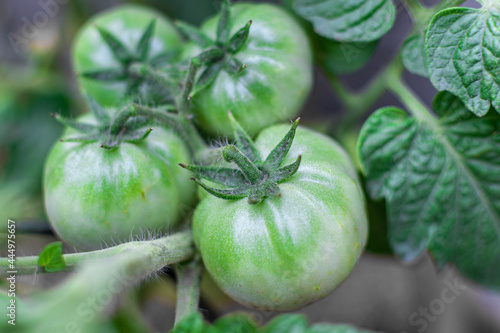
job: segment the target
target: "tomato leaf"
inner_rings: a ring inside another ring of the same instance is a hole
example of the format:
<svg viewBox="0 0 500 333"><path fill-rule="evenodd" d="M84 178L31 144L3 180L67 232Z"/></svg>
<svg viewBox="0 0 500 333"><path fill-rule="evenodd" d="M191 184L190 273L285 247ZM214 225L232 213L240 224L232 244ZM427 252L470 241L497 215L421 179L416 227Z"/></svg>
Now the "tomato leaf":
<svg viewBox="0 0 500 333"><path fill-rule="evenodd" d="M235 312L218 319L213 325L204 322L201 314L196 312L181 320L170 333L225 333L229 332L260 333L369 333L369 331L360 330L351 326L344 325L316 324L308 328L308 323L306 318L302 315L285 314L274 318L271 322L262 327L258 328L255 319L246 313L239 312Z"/></svg>
<svg viewBox="0 0 500 333"><path fill-rule="evenodd" d="M480 9L462 8L451 8L443 10L436 14L431 21L426 36L426 59L431 81L438 90L446 90L458 96L468 109L478 116L482 116L487 113L491 104L500 114L500 45L498 41L500 37L500 9L484 7Z"/></svg>
<svg viewBox="0 0 500 333"><path fill-rule="evenodd" d="M55 272L60 271L66 267L66 264L62 255L62 242L54 242L47 245L42 251L39 256L38 263L39 266L43 267L45 271L50 272Z"/></svg>
<svg viewBox="0 0 500 333"><path fill-rule="evenodd" d="M377 40L390 30L395 20L395 7L391 0L347 0L343 1L331 0L296 0L293 4L296 12L305 19L312 23L316 32L322 36L339 41L352 42L365 42Z"/></svg>
<svg viewBox="0 0 500 333"><path fill-rule="evenodd" d="M281 315L275 318L265 326L261 328L260 332L265 333L370 333L367 331L362 331L351 326L343 325L319 324L314 325L308 328L307 319L302 315L284 314L286 315Z"/></svg>
<svg viewBox="0 0 500 333"><path fill-rule="evenodd" d="M375 199L386 199L390 243L397 254L406 260L413 260L427 248L441 266L450 261L466 276L486 286L500 289L500 266L496 264L500 261L500 115L492 112L482 118L478 118L468 111L458 98L447 92L439 93L434 102L434 109L440 117L435 126L420 122L410 117L402 110L391 107L380 109L371 116L363 126L358 143L359 152L367 177L367 186L370 196Z"/></svg>
<svg viewBox="0 0 500 333"><path fill-rule="evenodd" d="M336 75L348 74L356 71L363 67L371 58L378 42L374 41L370 42L339 42L318 36L316 43L316 58L321 67L329 74Z"/></svg>
<svg viewBox="0 0 500 333"><path fill-rule="evenodd" d="M428 76L427 66L425 60L425 45L424 36L419 35L415 35L408 38L404 43L402 47L402 60L405 67L409 72L418 75L425 77L429 77Z"/></svg>
<svg viewBox="0 0 500 333"><path fill-rule="evenodd" d="M305 316L301 315L291 315L285 314L287 315L282 315L275 318L272 321L262 328L262 333L305 333L307 330L307 320Z"/></svg>
<svg viewBox="0 0 500 333"><path fill-rule="evenodd" d="M214 323L214 327L217 332L235 332L250 333L257 332L257 323L254 317L246 313L242 312L235 312L220 318Z"/></svg>

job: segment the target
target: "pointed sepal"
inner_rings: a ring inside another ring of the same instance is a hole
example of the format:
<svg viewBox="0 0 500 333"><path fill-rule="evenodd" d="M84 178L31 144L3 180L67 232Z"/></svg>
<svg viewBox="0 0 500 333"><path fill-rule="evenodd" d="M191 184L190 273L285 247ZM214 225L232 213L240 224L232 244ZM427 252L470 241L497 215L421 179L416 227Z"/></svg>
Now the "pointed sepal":
<svg viewBox="0 0 500 333"><path fill-rule="evenodd" d="M108 82L125 81L128 77L127 72L120 68L121 69L108 69L93 71L89 71L83 72L78 74L78 76L85 78L102 81Z"/></svg>
<svg viewBox="0 0 500 333"><path fill-rule="evenodd" d="M199 29L196 27L184 22L176 21L175 24L179 30L185 37L199 46L204 49L214 45L214 41Z"/></svg>
<svg viewBox="0 0 500 333"><path fill-rule="evenodd" d="M95 135L93 136L89 136L71 137L63 138L59 139L59 142L67 143L65 142L72 143L91 143L96 142L99 140L99 136Z"/></svg>
<svg viewBox="0 0 500 333"><path fill-rule="evenodd" d="M190 178L193 180L205 190L211 194L219 198L227 200L235 200L244 198L244 197L248 196L248 194L245 188L238 188L226 190L222 189L217 189L206 185L202 182L195 178Z"/></svg>
<svg viewBox="0 0 500 333"><path fill-rule="evenodd" d="M261 163L261 159L259 151L257 150L248 134L246 132L237 121L232 113L228 110L228 117L231 123L233 130L236 145L241 152L245 155L253 162L257 164Z"/></svg>
<svg viewBox="0 0 500 333"><path fill-rule="evenodd" d="M101 127L104 127L109 126L111 120L109 114L103 109L99 103L89 95L86 95L85 98L89 107L89 108L95 117L98 122L100 123Z"/></svg>
<svg viewBox="0 0 500 333"><path fill-rule="evenodd" d="M137 46L136 51L136 59L146 62L147 58L148 58L151 42L155 31L156 23L156 19L153 19L148 25L140 39Z"/></svg>
<svg viewBox="0 0 500 333"><path fill-rule="evenodd" d="M247 24L233 35L230 40L227 46L228 51L233 54L236 53L241 50L241 49L245 44L248 38L250 30L250 27L252 23L251 19Z"/></svg>
<svg viewBox="0 0 500 333"><path fill-rule="evenodd" d="M297 118L292 125L291 129L288 132L278 145L272 150L264 162L264 165L272 169L278 168L281 164L283 160L286 156L291 147L296 131L300 118Z"/></svg>
<svg viewBox="0 0 500 333"><path fill-rule="evenodd" d="M242 63L242 62L237 59L233 57L227 57L225 61L224 62L224 70L229 73L235 75L239 74L248 67L247 66L247 65Z"/></svg>
<svg viewBox="0 0 500 333"><path fill-rule="evenodd" d="M222 168L211 166L206 166L188 165L181 163L179 165L184 168L196 174L198 178L202 178L210 181L214 183L220 184L229 187L234 187L238 186L246 181L246 178L240 170L229 168Z"/></svg>
<svg viewBox="0 0 500 333"><path fill-rule="evenodd" d="M143 141L150 135L153 130L152 128L146 128L148 129L144 129L138 130L126 136L123 140L124 142L133 143L138 143Z"/></svg>
<svg viewBox="0 0 500 333"><path fill-rule="evenodd" d="M197 93L201 91L213 83L217 78L222 68L222 64L220 63L214 63L206 68L202 73L198 79L196 83L195 89L192 91L191 96L193 96Z"/></svg>
<svg viewBox="0 0 500 333"><path fill-rule="evenodd" d="M221 7L220 16L218 25L217 30L217 44L221 45L228 43L231 26L230 8L230 4L229 0L222 0Z"/></svg>
<svg viewBox="0 0 500 333"><path fill-rule="evenodd" d="M116 59L123 64L128 64L132 60L132 56L128 50L122 42L113 34L107 30L101 27L97 26L96 27L101 37L108 46L111 51Z"/></svg>
<svg viewBox="0 0 500 333"><path fill-rule="evenodd" d="M301 162L301 157L300 154L295 162L278 169L273 175L273 179L276 183L280 183L285 181L289 179L297 172Z"/></svg>
<svg viewBox="0 0 500 333"><path fill-rule="evenodd" d="M298 118L293 124L289 131L268 156L264 162L260 161L259 153L256 149L252 141L230 113L228 113L234 128L237 146L233 145L228 145L223 148L222 153L223 157L227 162L236 164L241 172L237 172L233 169L204 166L188 166L182 163L181 166L195 173L198 178L202 178L226 187L223 189L210 187L196 178L197 183L210 193L218 198L236 200L247 196L249 204L257 204L269 197L279 198L281 194L278 184L287 181L297 172L301 162L301 155L297 158L295 162L280 168L282 162L290 150L298 124Z"/></svg>
<svg viewBox="0 0 500 333"><path fill-rule="evenodd" d="M97 126L90 124L82 123L78 122L75 120L67 118L59 114L54 113L50 114L58 121L62 124L68 127L74 128L78 131L88 135L97 134L98 130L99 130Z"/></svg>

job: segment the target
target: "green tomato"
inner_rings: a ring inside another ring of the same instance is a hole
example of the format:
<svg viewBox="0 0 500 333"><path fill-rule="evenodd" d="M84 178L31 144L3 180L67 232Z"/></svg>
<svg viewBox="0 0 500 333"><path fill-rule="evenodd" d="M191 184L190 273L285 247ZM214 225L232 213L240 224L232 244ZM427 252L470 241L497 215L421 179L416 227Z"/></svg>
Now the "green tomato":
<svg viewBox="0 0 500 333"><path fill-rule="evenodd" d="M355 170L345 151L332 139L308 129L299 126L291 148L282 165L291 164L301 155L302 162L296 174L280 185L281 197L269 197L256 205L249 205L246 199L236 200L224 200L211 196L203 200L195 210L193 229L195 241L208 271L223 291L242 304L263 310L280 311L296 309L325 296L340 284L353 269L366 243L368 226L363 193ZM260 134L255 143L262 156L267 156L288 130L290 126L278 125L265 130Z"/></svg>
<svg viewBox="0 0 500 333"><path fill-rule="evenodd" d="M163 233L170 230L180 222L185 212L191 205L195 191L194 184L189 179L189 174L177 165L180 161L190 160L189 150L181 138L171 131L155 127L149 137L140 143L122 143L117 149L109 151L101 148L99 143L82 143L60 142L56 143L49 154L45 166L44 183L45 205L48 217L53 228L63 240L79 249L86 250L98 249L107 245L127 241L132 237L141 236L150 232ZM68 129L63 137L78 136L75 130ZM83 119L92 119L89 115Z"/></svg>
<svg viewBox="0 0 500 333"><path fill-rule="evenodd" d="M214 82L204 89L196 93L192 99L193 105L193 112L201 128L213 135L232 136L232 129L227 114L229 109L241 125L250 135L254 135L270 125L292 118L298 113L311 88L313 70L311 48L306 34L292 16L279 7L269 4L254 4L238 3L231 7L231 36L251 20L252 24L246 44L234 57L248 67L239 74L232 74L224 70L221 71ZM210 19L202 25L201 29L206 35L215 40L219 16ZM195 56L202 50L198 47L188 46L183 57Z"/></svg>
<svg viewBox="0 0 500 333"><path fill-rule="evenodd" d="M180 52L182 43L181 37L170 21L159 12L145 7L134 5L123 5L101 13L93 17L80 29L73 46L73 60L76 73L83 73L122 68L123 64L115 57L112 51L102 38L97 28L102 28L113 34L132 54L135 52L142 35L152 20L156 20L155 32L152 38L147 56L146 62L164 55L172 56ZM79 76L78 81L82 89L89 94L102 106L114 106L130 93L129 88L130 83L124 80L108 81L101 81ZM137 89L142 102L153 101L160 104L166 93L143 81Z"/></svg>

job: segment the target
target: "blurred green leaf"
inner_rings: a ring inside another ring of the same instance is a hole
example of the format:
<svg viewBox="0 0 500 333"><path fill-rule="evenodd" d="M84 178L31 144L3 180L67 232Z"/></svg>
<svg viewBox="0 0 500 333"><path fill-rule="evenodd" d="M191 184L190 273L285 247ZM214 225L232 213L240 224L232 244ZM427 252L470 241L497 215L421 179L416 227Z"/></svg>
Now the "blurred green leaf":
<svg viewBox="0 0 500 333"><path fill-rule="evenodd" d="M257 332L258 325L255 318L246 313L243 312L239 313L232 313L229 315L220 318L216 320L214 324L214 328L219 332L246 332L250 333Z"/></svg>
<svg viewBox="0 0 500 333"><path fill-rule="evenodd" d="M48 272L56 272L61 270L65 268L66 264L62 255L62 242L54 242L47 245L42 251L39 256L38 265L44 268Z"/></svg>
<svg viewBox="0 0 500 333"><path fill-rule="evenodd" d="M377 41L369 42L338 42L317 36L315 45L316 47L316 58L321 67L329 74L334 75L339 75L346 74L357 71L365 65L371 58L377 45Z"/></svg>
<svg viewBox="0 0 500 333"><path fill-rule="evenodd" d="M316 32L322 36L339 41L350 42L365 42L377 40L390 30L395 20L395 6L391 0L346 0L342 1L332 0L295 0L293 3L295 11L301 16L312 23Z"/></svg>
<svg viewBox="0 0 500 333"><path fill-rule="evenodd" d="M416 35L408 38L404 43L402 47L402 52L401 54L403 63L406 69L411 73L419 75L424 77L428 77L427 66L425 60L425 45L424 36L420 35Z"/></svg>

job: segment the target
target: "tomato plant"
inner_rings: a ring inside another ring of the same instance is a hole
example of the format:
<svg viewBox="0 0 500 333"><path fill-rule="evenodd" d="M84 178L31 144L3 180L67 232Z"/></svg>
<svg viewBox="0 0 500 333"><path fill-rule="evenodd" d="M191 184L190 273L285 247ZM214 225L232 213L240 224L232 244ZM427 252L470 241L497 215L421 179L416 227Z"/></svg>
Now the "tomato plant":
<svg viewBox="0 0 500 333"><path fill-rule="evenodd" d="M454 318L472 317L479 311L471 306L500 291L500 7L497 0L480 0L476 8L462 7L462 0L442 0L428 7L415 0L402 0L399 8L390 0L285 0L282 5L220 1L220 10L199 26L165 17L162 12L138 5L123 5L93 16L81 27L75 39L72 60L87 108L92 112L75 119L56 112L53 117L67 127L60 141L55 143L45 162L44 195L47 218L59 241L47 244L38 256L21 256L17 242L30 224L17 223L15 215L0 232L0 240L7 245L0 264L0 302L9 306L8 322L0 322L0 331L10 331L14 323L24 332L144 332L153 330L143 313L153 298L163 305L175 304L175 322L171 323L172 332L334 332L366 332L351 326L332 324L309 324L303 315L281 315L271 319L268 311L300 311L310 315L331 303L314 302L330 294L345 311L377 313L386 300L354 299L356 290L386 290L376 278L376 267L384 279L396 275L392 288L406 289L399 279L413 270L428 252L439 286L428 306L404 300L388 310L392 317L403 311L406 318L390 327L359 320L356 324L371 329L402 332L425 331L429 326L440 333L450 320L438 320L445 310ZM361 89L350 89L347 74L360 72L364 80L391 35L385 37L404 8L414 24L396 52ZM60 285L32 296L21 282L17 293L17 275L78 271ZM317 94L328 83L344 107L342 113L318 119L313 115ZM14 175L3 161L10 154L31 149L17 144L8 149L0 144L0 176ZM413 89L420 81L435 86L434 102L426 104ZM375 109L375 104L388 91L400 104ZM461 316L451 304L464 292L468 295L463 305L469 316ZM238 302L246 311L217 317ZM0 190L4 208L17 194L6 194L11 188ZM2 93L2 113L14 98ZM161 4L163 9L186 6L183 2ZM487 332L500 327L497 316L488 325ZM303 106L313 85L317 87L310 104ZM301 121L285 124L302 109ZM323 77L313 82L314 64ZM67 253L64 244L76 247L81 252ZM384 253L375 259L364 251ZM369 276L362 283L354 284L360 275ZM16 80L7 80L17 92ZM347 289L347 298L336 300ZM450 271L461 276L453 280Z"/></svg>

